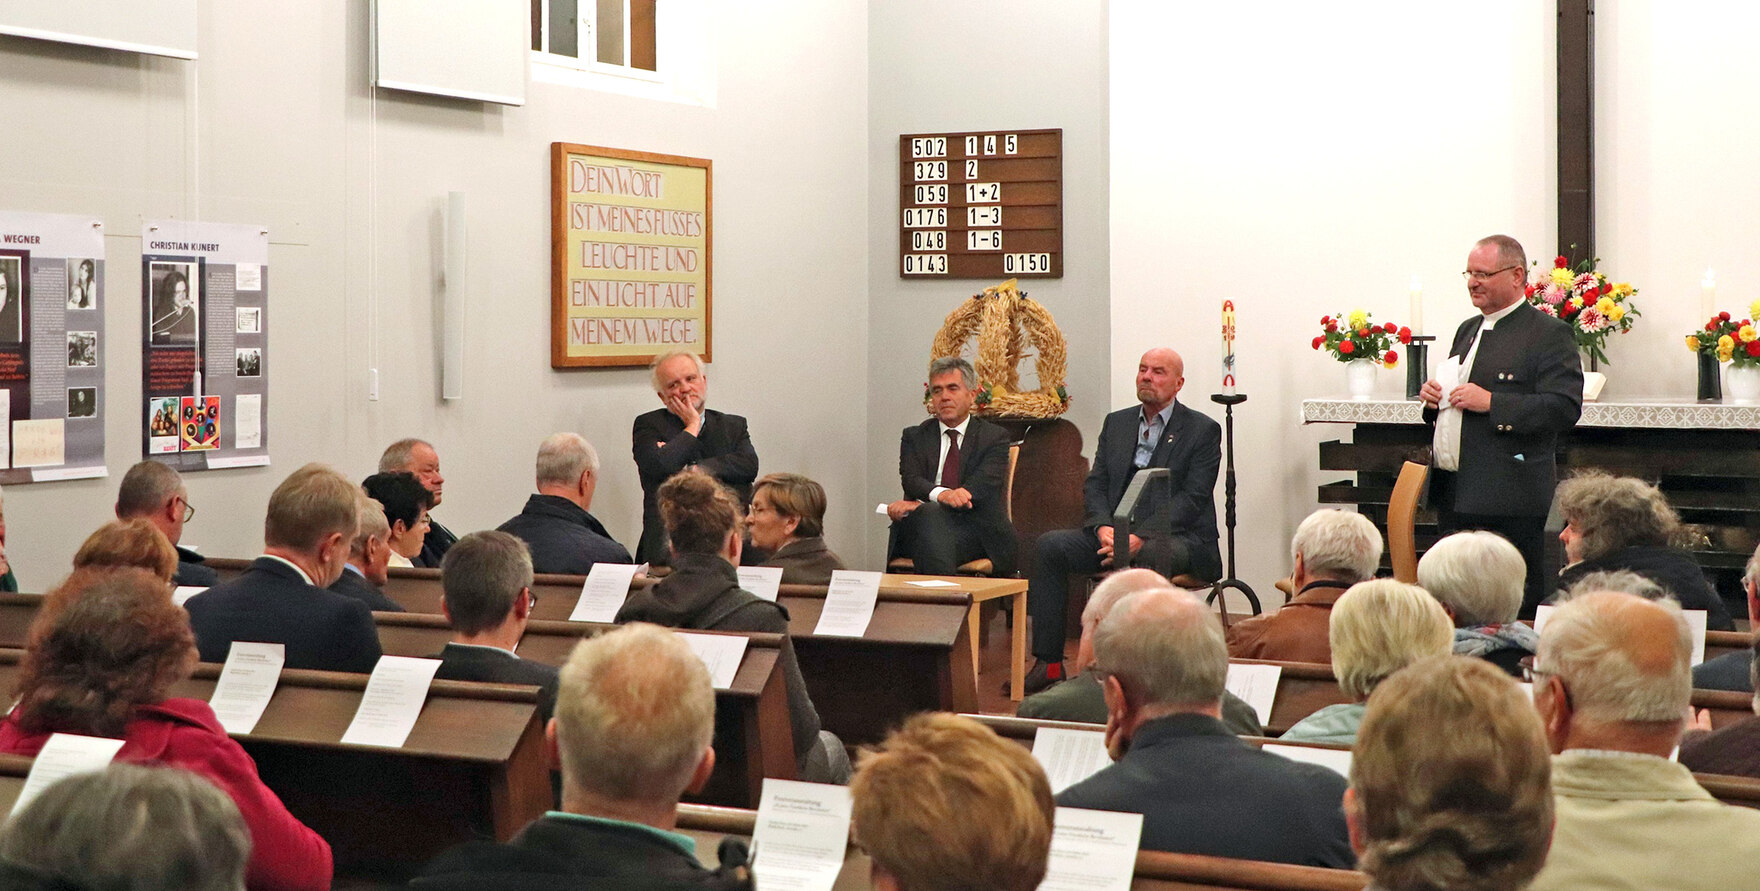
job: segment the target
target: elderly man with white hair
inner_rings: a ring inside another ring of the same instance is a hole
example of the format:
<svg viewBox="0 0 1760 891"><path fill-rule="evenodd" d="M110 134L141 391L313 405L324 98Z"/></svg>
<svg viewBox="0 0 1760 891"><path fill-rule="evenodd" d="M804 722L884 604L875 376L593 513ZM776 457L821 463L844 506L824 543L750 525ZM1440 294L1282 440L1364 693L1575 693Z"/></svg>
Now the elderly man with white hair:
<svg viewBox="0 0 1760 891"><path fill-rule="evenodd" d="M1025 718L1104 724L1108 717L1099 673L1091 670L1094 664L1093 640L1101 620L1127 595L1141 591L1173 588L1170 581L1152 570L1133 568L1111 574L1099 584L1089 596L1081 617L1081 636L1076 659L1071 668L1081 673L1023 699L1016 714ZM1245 736L1263 736L1263 727L1252 707L1235 695L1225 691L1222 700L1221 720L1232 733Z"/></svg>
<svg viewBox="0 0 1760 891"><path fill-rule="evenodd" d="M535 572L583 575L589 573L596 562L631 563L629 552L609 535L604 526L589 511L598 480L599 458L591 444L578 434L565 432L551 435L541 443L536 459L536 494L531 495L520 514L500 525L497 530L513 534L528 543Z"/></svg>
<svg viewBox="0 0 1760 891"><path fill-rule="evenodd" d="M632 429L632 449L644 494L643 528L636 552L640 560L658 565L669 563L670 557L659 507L658 488L667 480L685 468L696 467L733 489L743 505L749 503L760 463L744 417L706 408L707 372L701 356L685 350L672 350L656 356L650 368L653 388L664 406L636 417Z"/></svg>
<svg viewBox="0 0 1760 891"><path fill-rule="evenodd" d="M1417 569L1418 584L1435 598L1448 613L1455 627L1453 653L1487 660L1518 679L1523 675L1522 661L1535 653L1539 637L1530 626L1516 621L1524 596L1526 564L1519 550L1501 535L1481 530L1459 532L1442 538L1420 558Z"/></svg>
<svg viewBox="0 0 1760 891"><path fill-rule="evenodd" d="M1558 607L1544 629L1534 670L1535 700L1554 753L1552 783L1556 806L1556 830L1546 865L1531 887L1538 890L1590 888L1672 889L1682 891L1756 887L1755 865L1760 862L1760 812L1719 803L1695 781L1688 768L1670 759L1688 717L1691 688L1689 627L1673 600L1653 601L1615 592L1593 592L1573 597Z"/></svg>
<svg viewBox="0 0 1760 891"><path fill-rule="evenodd" d="M1370 520L1358 513L1324 508L1311 514L1299 525L1292 540L1294 595L1277 612L1241 621L1229 628L1227 639L1229 654L1234 658L1321 663L1330 662L1329 617L1332 606L1349 587L1374 576L1384 550L1381 535Z"/></svg>

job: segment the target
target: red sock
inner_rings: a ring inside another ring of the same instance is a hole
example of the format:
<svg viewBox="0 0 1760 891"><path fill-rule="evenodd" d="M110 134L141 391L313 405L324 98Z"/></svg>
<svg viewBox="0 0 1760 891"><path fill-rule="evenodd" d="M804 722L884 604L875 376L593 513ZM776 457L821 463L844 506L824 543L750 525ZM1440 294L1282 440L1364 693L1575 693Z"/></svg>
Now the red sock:
<svg viewBox="0 0 1760 891"><path fill-rule="evenodd" d="M1046 677L1050 680L1060 680L1064 678L1063 666L1061 661L1046 663Z"/></svg>

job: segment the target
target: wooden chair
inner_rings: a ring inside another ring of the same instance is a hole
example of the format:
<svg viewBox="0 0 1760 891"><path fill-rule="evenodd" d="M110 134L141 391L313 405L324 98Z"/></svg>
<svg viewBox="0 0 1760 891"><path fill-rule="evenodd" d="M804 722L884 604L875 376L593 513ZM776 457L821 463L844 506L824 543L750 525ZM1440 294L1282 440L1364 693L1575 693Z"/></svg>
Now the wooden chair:
<svg viewBox="0 0 1760 891"><path fill-rule="evenodd" d="M1009 445L1007 473L1005 479L1004 500L1005 514L1012 525L1013 519L1013 496L1015 473L1019 458L1021 443L1015 442ZM954 572L959 575L995 576L995 566L990 558L979 558L960 565ZM915 574L914 561L908 557L894 557L887 563L887 572L897 574Z"/></svg>
<svg viewBox="0 0 1760 891"><path fill-rule="evenodd" d="M1391 495L1387 515L1388 550L1394 577L1399 581L1414 585L1417 581L1417 558L1415 546L1415 521L1418 505L1429 470L1427 465L1406 461L1402 466Z"/></svg>

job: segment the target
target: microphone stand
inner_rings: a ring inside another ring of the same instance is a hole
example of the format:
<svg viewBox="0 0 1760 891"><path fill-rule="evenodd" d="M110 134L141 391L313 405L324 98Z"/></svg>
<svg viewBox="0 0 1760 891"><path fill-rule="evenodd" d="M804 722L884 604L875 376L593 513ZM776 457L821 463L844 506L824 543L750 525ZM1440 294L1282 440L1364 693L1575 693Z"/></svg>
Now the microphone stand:
<svg viewBox="0 0 1760 891"><path fill-rule="evenodd" d="M1216 582L1205 602L1217 604L1225 626L1227 622L1226 601L1220 599L1223 592L1230 589L1240 591L1248 599L1254 616L1262 613L1262 606L1253 589L1235 575L1236 559L1236 476L1234 458L1233 425L1233 408L1247 400L1246 394L1212 394L1212 401L1225 406L1226 449L1225 492L1225 523L1227 535L1227 550L1226 577Z"/></svg>

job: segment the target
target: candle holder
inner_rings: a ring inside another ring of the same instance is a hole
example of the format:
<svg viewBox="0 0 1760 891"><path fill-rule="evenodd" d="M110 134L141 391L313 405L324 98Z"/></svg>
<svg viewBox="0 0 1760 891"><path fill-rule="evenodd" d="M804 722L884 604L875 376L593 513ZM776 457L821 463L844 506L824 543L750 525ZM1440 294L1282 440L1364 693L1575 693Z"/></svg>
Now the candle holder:
<svg viewBox="0 0 1760 891"><path fill-rule="evenodd" d="M1436 336L1424 335L1414 335L1406 346L1407 360L1406 391L1405 395L1407 399L1417 399L1423 386L1428 379L1428 366L1427 355L1429 342L1434 341Z"/></svg>
<svg viewBox="0 0 1760 891"><path fill-rule="evenodd" d="M1231 392L1211 395L1212 401L1225 407L1226 462L1224 475L1226 547L1226 577L1215 582L1205 604L1217 603L1224 626L1228 625L1226 602L1221 596L1229 589L1240 591L1247 599L1254 616L1262 614L1262 605L1252 587L1235 575L1237 490L1234 458L1233 419L1234 407L1246 401L1247 395Z"/></svg>

